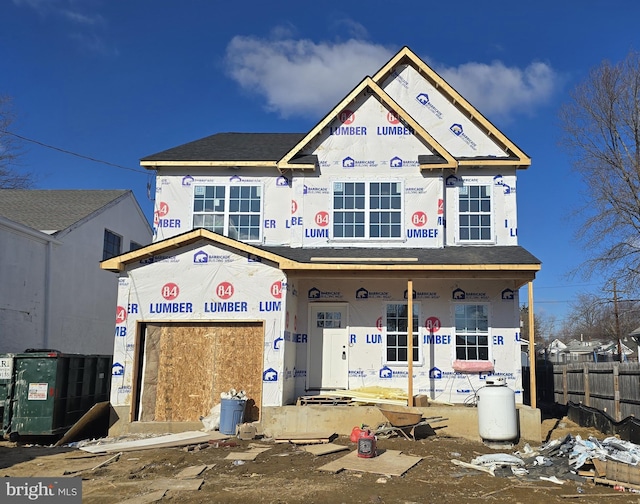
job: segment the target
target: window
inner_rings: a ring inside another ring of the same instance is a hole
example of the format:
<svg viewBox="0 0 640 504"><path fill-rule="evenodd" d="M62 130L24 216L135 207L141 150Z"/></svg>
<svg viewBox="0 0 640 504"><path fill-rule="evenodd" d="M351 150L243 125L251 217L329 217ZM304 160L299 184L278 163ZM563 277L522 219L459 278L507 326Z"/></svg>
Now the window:
<svg viewBox="0 0 640 504"><path fill-rule="evenodd" d="M259 241L261 237L261 219L262 201L261 194L262 190L260 186L240 185L227 186L223 185L216 186L194 186L193 223L193 228L205 228L222 235L245 241Z"/></svg>
<svg viewBox="0 0 640 504"><path fill-rule="evenodd" d="M461 241L486 241L492 239L491 218L491 190L490 186L484 185L476 186L462 186L459 190L459 235Z"/></svg>
<svg viewBox="0 0 640 504"><path fill-rule="evenodd" d="M405 302L401 304L388 304L386 307L386 361L389 363L408 363L408 306ZM413 304L413 326L412 330L413 348L413 362L420 362L418 318L418 306Z"/></svg>
<svg viewBox="0 0 640 504"><path fill-rule="evenodd" d="M316 326L319 328L341 328L341 318L342 312L338 311L329 311L327 312L317 312L316 319Z"/></svg>
<svg viewBox="0 0 640 504"><path fill-rule="evenodd" d="M103 259L101 260L106 260L116 256L120 255L121 249L122 238L118 235L106 229L105 229L104 233L103 252Z"/></svg>
<svg viewBox="0 0 640 504"><path fill-rule="evenodd" d="M456 360L489 360L489 344L488 305L455 304L455 326Z"/></svg>
<svg viewBox="0 0 640 504"><path fill-rule="evenodd" d="M143 247L142 245L134 241L130 241L130 244L129 251L132 251L137 250Z"/></svg>
<svg viewBox="0 0 640 504"><path fill-rule="evenodd" d="M402 238L402 188L400 182L334 182L333 187L333 238L339 239L344 238Z"/></svg>

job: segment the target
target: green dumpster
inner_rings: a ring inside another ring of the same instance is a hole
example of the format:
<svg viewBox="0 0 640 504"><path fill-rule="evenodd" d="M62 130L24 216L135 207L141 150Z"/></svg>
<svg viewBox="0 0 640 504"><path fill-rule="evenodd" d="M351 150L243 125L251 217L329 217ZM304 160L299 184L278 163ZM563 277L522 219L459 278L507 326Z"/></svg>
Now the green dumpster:
<svg viewBox="0 0 640 504"><path fill-rule="evenodd" d="M63 434L72 426L95 404L108 400L111 374L111 355L87 355L62 353L54 350L29 350L23 353L7 354L0 355L0 418L2 422L2 435L14 438L20 436L50 436Z"/></svg>

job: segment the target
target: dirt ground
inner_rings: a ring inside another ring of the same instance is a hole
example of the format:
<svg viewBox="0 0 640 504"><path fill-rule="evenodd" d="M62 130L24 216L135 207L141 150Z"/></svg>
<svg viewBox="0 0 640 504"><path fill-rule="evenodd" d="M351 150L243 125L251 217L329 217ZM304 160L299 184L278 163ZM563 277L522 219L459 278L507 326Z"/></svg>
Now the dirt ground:
<svg viewBox="0 0 640 504"><path fill-rule="evenodd" d="M204 480L199 490L168 490L159 502L164 503L385 503L464 503L468 502L521 503L600 502L606 499L618 503L640 503L640 494L617 492L610 486L568 481L561 485L542 480L532 481L515 476L500 477L454 465L452 459L468 462L477 456L497 452L478 442L441 436L436 434L413 442L400 437L378 440L378 450L398 450L423 459L399 477L345 470L335 473L317 470L321 466L346 455L346 451L324 455L314 455L291 443L278 443L265 439L243 441L233 438L228 440L238 446L217 447L213 444L199 451L189 451L185 448L159 448L124 452L119 458L99 468L95 468L114 454L93 455L76 448L33 445L0 441L0 476L41 477L82 476L83 503L114 504L136 498L135 503L153 502L144 496L153 492L158 479L171 478L187 467L205 465L209 467L198 477ZM550 441L570 434L602 439L606 436L594 429L581 428L566 418L544 420L543 431ZM250 446L259 445L268 449L257 456L255 460L237 466L227 457L229 453L246 450ZM333 441L353 450L357 447L345 435ZM522 443L501 453L512 453L525 447Z"/></svg>

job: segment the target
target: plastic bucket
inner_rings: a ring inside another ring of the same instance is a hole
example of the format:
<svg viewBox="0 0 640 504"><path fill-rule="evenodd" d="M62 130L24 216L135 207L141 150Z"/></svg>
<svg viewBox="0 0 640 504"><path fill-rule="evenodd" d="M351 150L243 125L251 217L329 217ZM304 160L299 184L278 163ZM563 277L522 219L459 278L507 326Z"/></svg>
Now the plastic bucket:
<svg viewBox="0 0 640 504"><path fill-rule="evenodd" d="M221 399L220 420L219 433L230 435L235 435L237 425L243 423L245 405L247 401L244 399Z"/></svg>

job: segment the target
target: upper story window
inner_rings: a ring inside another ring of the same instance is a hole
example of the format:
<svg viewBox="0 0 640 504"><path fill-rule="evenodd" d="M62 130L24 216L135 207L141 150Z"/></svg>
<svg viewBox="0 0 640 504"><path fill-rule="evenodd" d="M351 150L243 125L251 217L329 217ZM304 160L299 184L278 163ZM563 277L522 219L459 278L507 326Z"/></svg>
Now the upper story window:
<svg viewBox="0 0 640 504"><path fill-rule="evenodd" d="M130 244L129 251L132 251L137 250L143 247L144 246L134 241L130 241Z"/></svg>
<svg viewBox="0 0 640 504"><path fill-rule="evenodd" d="M489 326L488 305L484 304L455 304L455 328L456 360L489 360Z"/></svg>
<svg viewBox="0 0 640 504"><path fill-rule="evenodd" d="M409 352L408 345L408 330L409 320L407 303L391 303L386 305L386 362L390 364L407 364ZM414 363L420 362L419 330L418 326L419 310L419 305L413 304L413 313L412 334L413 346L412 350Z"/></svg>
<svg viewBox="0 0 640 504"><path fill-rule="evenodd" d="M122 250L122 237L118 235L107 229L106 228L104 232L103 251L103 259L101 260L106 260L116 256L120 255Z"/></svg>
<svg viewBox="0 0 640 504"><path fill-rule="evenodd" d="M459 237L460 241L488 241L492 240L491 187L487 185L464 185L459 188Z"/></svg>
<svg viewBox="0 0 640 504"><path fill-rule="evenodd" d="M402 217L403 207L401 182L346 182L338 181L333 183L333 239L350 238L374 239L381 238L402 238Z"/></svg>
<svg viewBox="0 0 640 504"><path fill-rule="evenodd" d="M262 189L260 185L210 185L204 186L200 185L194 187L193 214L193 228L205 228L222 235L243 241L261 241Z"/></svg>

